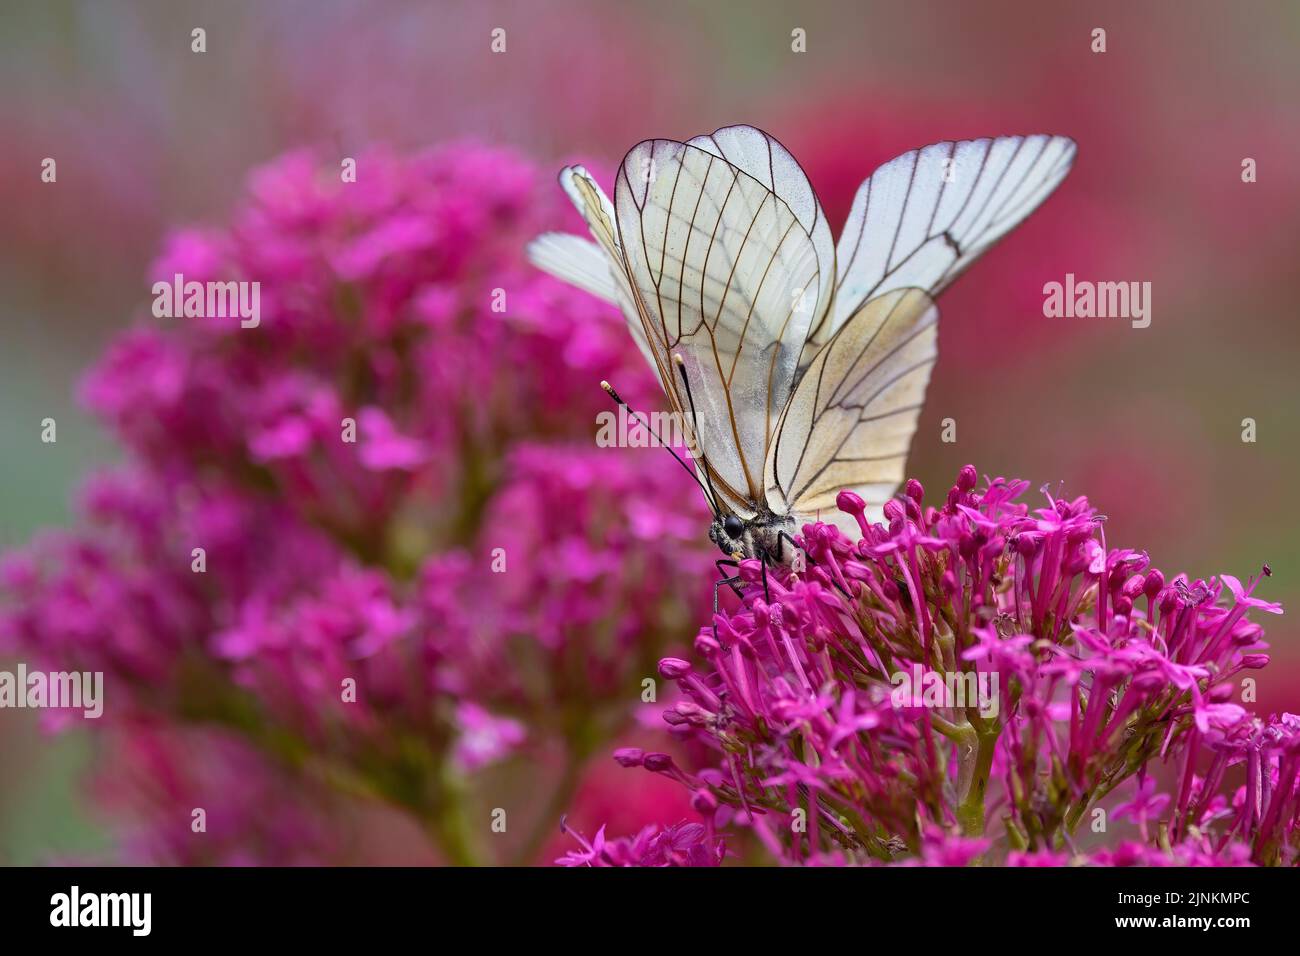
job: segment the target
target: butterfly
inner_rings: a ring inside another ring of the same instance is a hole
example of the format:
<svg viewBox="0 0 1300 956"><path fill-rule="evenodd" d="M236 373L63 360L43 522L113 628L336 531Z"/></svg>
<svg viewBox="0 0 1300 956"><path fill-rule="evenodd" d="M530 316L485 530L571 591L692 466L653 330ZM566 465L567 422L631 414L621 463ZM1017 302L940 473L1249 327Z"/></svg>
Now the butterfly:
<svg viewBox="0 0 1300 956"><path fill-rule="evenodd" d="M876 521L900 482L937 350L937 295L992 245L1038 207L1068 173L1077 150L1072 139L1037 134L940 143L903 154L879 167L858 189L838 244L809 180L796 160L775 138L755 127L737 125L685 141L653 139L634 145L617 169L612 201L582 166L564 167L559 182L590 228L591 237L545 233L529 244L528 257L537 267L621 308L632 337L658 377L672 410L684 421L699 483L714 515L709 535L733 565L744 557L781 565L798 552L791 534L804 523L819 518L855 535L857 520L835 508L838 492L850 488L866 501Z"/></svg>

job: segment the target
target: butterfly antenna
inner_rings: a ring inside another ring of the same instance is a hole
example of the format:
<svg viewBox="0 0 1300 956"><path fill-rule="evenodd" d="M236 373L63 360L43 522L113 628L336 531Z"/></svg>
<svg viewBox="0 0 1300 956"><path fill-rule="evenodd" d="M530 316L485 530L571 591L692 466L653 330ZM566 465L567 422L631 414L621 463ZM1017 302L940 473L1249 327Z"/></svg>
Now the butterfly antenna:
<svg viewBox="0 0 1300 956"><path fill-rule="evenodd" d="M633 409L616 391L608 381L602 380L600 384L602 388L612 399L616 404L626 409L629 415L644 427L672 456L710 498L710 506L713 504L710 487L701 482L698 473L687 465L670 444L666 442L643 415Z"/></svg>
<svg viewBox="0 0 1300 956"><path fill-rule="evenodd" d="M690 407L694 440L698 445L700 433L694 400L688 375L686 370L684 361L679 353L674 353L673 360L683 380L688 399L688 403ZM709 469L706 464L702 466L710 495L710 502L713 506L716 517L719 512L717 505L718 498L715 489L713 488Z"/></svg>

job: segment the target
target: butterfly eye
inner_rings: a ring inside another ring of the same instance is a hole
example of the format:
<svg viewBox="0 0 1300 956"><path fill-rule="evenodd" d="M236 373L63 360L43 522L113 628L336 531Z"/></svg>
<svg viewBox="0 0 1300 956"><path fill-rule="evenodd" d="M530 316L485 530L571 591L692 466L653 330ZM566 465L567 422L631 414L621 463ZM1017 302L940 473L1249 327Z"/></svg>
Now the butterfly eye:
<svg viewBox="0 0 1300 956"><path fill-rule="evenodd" d="M735 514L731 514L726 516L723 522L723 527L726 534L733 539L737 539L742 535L744 528L742 521Z"/></svg>

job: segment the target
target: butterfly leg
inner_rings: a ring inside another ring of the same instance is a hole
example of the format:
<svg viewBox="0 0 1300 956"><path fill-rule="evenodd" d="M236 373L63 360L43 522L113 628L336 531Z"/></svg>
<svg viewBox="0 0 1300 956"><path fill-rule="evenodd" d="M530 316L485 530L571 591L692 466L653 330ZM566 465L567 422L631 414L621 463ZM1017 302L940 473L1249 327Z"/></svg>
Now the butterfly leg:
<svg viewBox="0 0 1300 956"><path fill-rule="evenodd" d="M725 569L739 569L739 562L734 559L719 559L715 561L715 567L722 578L715 582L713 596L713 614L715 618L719 611L719 592L722 586L730 586L738 598L743 598L743 593L739 585L740 578L739 574L729 575ZM712 625L713 629L713 636L716 642L718 636L715 620Z"/></svg>
<svg viewBox="0 0 1300 956"><path fill-rule="evenodd" d="M771 604L771 598L768 583L768 577L767 573L768 561L765 553L760 553L762 577L763 586L765 603Z"/></svg>
<svg viewBox="0 0 1300 956"><path fill-rule="evenodd" d="M731 576L723 568L739 569L739 562L733 559L719 559L715 561L715 567L723 578L730 578L730 586L737 597L743 597L743 593L738 583L739 579L739 575Z"/></svg>
<svg viewBox="0 0 1300 956"><path fill-rule="evenodd" d="M720 643L718 637L716 619L719 612L719 592L722 587L726 586L730 586L739 594L739 590L736 586L740 579L739 574L729 577L725 577L715 582L713 592L713 617L711 618L714 641ZM718 564L725 563L719 560Z"/></svg>

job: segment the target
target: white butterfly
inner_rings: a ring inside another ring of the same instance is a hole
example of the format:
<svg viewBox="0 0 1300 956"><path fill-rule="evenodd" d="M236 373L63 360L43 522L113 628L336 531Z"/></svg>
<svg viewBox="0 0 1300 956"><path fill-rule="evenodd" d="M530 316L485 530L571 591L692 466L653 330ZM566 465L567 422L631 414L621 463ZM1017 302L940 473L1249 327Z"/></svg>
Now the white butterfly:
<svg viewBox="0 0 1300 956"><path fill-rule="evenodd" d="M834 506L840 489L852 489L868 501L876 518L900 482L937 349L937 311L932 298L1041 203L1067 175L1076 144L1066 137L1039 135L940 143L907 153L881 166L859 188L838 246L807 177L789 152L763 130L734 125L688 141L646 140L631 149L618 170L612 203L582 166L565 167L558 178L596 240L549 232L530 243L529 256L538 267L622 308L633 338L657 374L672 408L689 427L690 444L714 518L709 535L726 555L784 563L784 542L803 523L819 517L855 534L857 522Z"/></svg>

